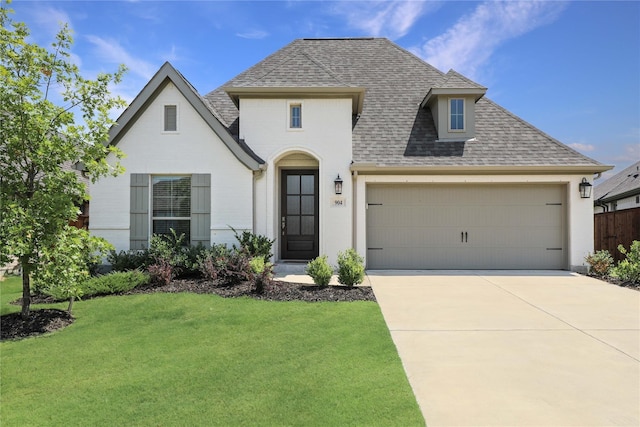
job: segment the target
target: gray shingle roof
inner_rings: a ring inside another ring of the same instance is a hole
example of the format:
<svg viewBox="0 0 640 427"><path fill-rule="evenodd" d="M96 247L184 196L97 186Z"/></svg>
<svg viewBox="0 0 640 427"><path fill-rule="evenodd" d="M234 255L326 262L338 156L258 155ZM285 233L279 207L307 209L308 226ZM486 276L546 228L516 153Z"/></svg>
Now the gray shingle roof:
<svg viewBox="0 0 640 427"><path fill-rule="evenodd" d="M437 86L479 89L483 87L452 70L445 74L386 39L297 39L205 96L206 101L228 127L231 133L237 133L238 110L225 91L225 87L253 87L264 85L271 87L316 87L329 86L364 87L366 91L362 113L353 126L353 162L358 163L373 163L381 167L490 166L502 167L539 166L543 167L580 166L606 171L608 167L568 147L484 97L476 103L476 139L464 142L438 142L436 130L430 109L419 107L429 90ZM250 147L253 141L246 141Z"/></svg>
<svg viewBox="0 0 640 427"><path fill-rule="evenodd" d="M636 194L640 194L640 161L638 161L615 175L614 175L596 186L594 190L594 200L598 201L606 202L630 196Z"/></svg>

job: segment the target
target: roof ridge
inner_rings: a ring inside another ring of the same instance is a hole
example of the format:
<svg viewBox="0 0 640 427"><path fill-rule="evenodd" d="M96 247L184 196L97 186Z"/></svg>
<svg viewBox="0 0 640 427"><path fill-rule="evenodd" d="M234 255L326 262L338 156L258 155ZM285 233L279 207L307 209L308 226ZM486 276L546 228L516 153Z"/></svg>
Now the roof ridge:
<svg viewBox="0 0 640 427"><path fill-rule="evenodd" d="M342 80L337 74L333 72L330 68L320 61L312 57L305 49L300 49L302 50L302 54L304 55L311 61L317 65L330 75L332 77L340 83L345 86L351 86Z"/></svg>

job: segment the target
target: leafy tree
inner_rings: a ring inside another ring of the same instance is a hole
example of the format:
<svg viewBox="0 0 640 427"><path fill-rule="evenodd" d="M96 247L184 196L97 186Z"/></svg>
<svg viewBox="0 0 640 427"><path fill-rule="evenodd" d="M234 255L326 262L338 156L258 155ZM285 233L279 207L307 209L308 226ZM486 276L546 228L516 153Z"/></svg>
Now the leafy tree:
<svg viewBox="0 0 640 427"><path fill-rule="evenodd" d="M0 125L0 262L5 262L12 256L17 258L22 265L23 277L22 317L28 317L30 309L30 277L42 269L44 252L50 258L58 244L67 224L77 216L79 202L88 198L85 187L74 172L63 166L83 163L88 177L94 181L101 176L118 174L123 170L119 164L112 165L107 162L107 155L112 153L119 159L123 154L114 147L107 146L109 128L115 123L108 115L114 109L126 105L121 98L110 95L109 86L119 82L126 69L122 66L113 74L100 73L94 80L84 78L70 58L70 49L73 42L68 25L62 25L49 49L30 42L29 30L25 24L11 21L5 2L0 8Z"/></svg>

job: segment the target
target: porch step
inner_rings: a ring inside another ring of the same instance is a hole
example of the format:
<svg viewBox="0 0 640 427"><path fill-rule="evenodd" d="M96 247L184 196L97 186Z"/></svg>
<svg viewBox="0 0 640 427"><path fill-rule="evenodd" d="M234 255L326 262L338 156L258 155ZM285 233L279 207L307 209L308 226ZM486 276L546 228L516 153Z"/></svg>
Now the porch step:
<svg viewBox="0 0 640 427"><path fill-rule="evenodd" d="M280 261L275 263L274 268L274 274L278 276L283 275L305 275L305 269L308 261L288 261L284 262Z"/></svg>

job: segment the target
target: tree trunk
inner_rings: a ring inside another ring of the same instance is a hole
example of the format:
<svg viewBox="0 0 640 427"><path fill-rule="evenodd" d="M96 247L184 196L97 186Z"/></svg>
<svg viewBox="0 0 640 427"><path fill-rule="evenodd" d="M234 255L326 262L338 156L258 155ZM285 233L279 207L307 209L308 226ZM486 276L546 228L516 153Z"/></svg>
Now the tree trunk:
<svg viewBox="0 0 640 427"><path fill-rule="evenodd" d="M72 309L74 301L74 297L73 296L69 298L69 303L67 312L71 315L72 313Z"/></svg>
<svg viewBox="0 0 640 427"><path fill-rule="evenodd" d="M22 304L21 317L26 320L29 316L30 312L31 297L30 296L30 277L31 269L28 263L28 256L24 256L19 258L22 269L22 282L23 286L22 299Z"/></svg>

